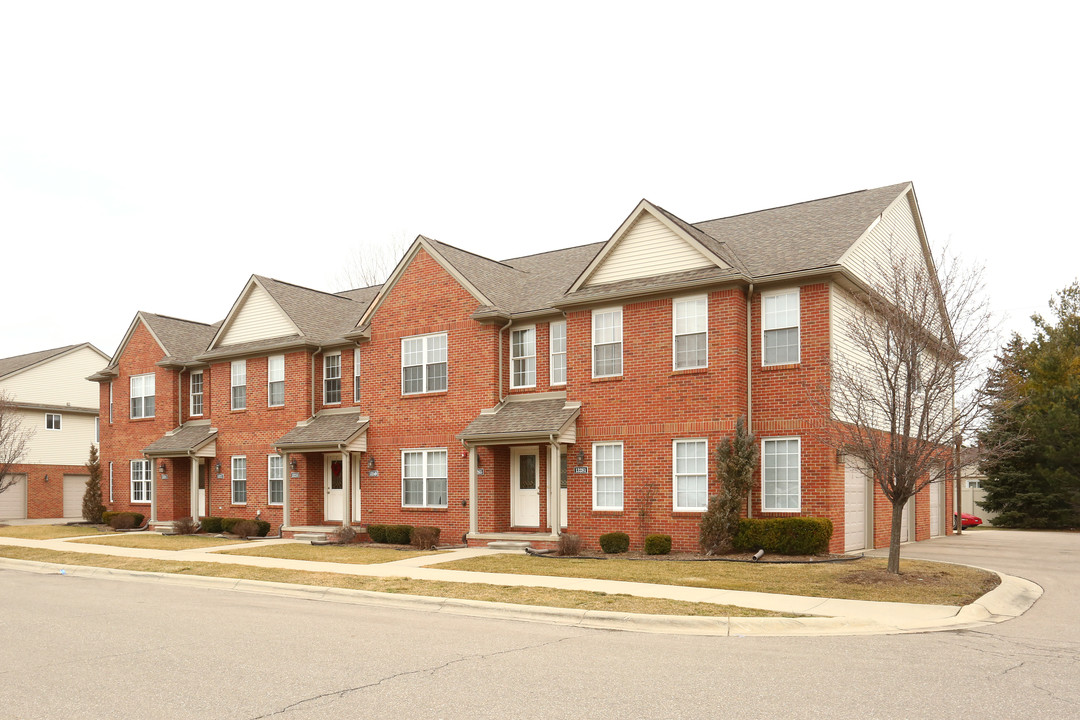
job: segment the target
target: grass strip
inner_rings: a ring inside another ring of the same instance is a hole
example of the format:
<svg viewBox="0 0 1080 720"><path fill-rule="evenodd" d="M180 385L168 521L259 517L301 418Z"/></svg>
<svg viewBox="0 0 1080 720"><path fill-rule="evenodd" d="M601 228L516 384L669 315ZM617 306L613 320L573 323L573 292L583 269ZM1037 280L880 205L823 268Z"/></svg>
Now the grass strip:
<svg viewBox="0 0 1080 720"><path fill-rule="evenodd" d="M73 540L74 543L102 545L118 547L174 551L239 543L244 541L236 539L228 539L199 535L163 535L159 533L148 533L111 536Z"/></svg>
<svg viewBox="0 0 1080 720"><path fill-rule="evenodd" d="M0 526L0 536L24 539L41 540L86 536L100 534L101 530L94 526L42 525L24 525L20 526Z"/></svg>
<svg viewBox="0 0 1080 720"><path fill-rule="evenodd" d="M218 554L264 557L319 562L329 562L353 564L378 564L406 559L414 557L441 554L440 552L412 551L387 548L366 547L353 545L347 546L314 546L309 544L291 543L290 544L256 545L249 548L222 551Z"/></svg>

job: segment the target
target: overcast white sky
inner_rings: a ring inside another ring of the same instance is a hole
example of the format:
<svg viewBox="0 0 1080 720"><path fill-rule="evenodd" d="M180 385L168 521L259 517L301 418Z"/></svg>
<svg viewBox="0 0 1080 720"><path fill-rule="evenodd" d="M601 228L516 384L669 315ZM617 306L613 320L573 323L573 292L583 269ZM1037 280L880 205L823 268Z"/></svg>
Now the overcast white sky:
<svg viewBox="0 0 1080 720"><path fill-rule="evenodd" d="M5 307L0 319L0 357L87 340L111 355L137 309L209 322L222 319L252 272L329 291L351 252L419 233L498 259L607 239L642 196L692 222L910 180L914 182L930 240L986 265L993 305L1011 328L1030 334L1029 316L1080 273L1080 249L1072 216L1079 193L1076 4L970 5L966 3L701 3L215 3L5 2L0 7L0 223Z"/></svg>

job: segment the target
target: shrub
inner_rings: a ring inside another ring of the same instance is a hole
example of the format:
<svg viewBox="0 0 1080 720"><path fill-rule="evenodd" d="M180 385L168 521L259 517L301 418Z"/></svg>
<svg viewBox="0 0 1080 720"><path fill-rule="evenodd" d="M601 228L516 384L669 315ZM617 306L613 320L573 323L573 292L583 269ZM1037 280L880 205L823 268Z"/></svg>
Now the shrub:
<svg viewBox="0 0 1080 720"><path fill-rule="evenodd" d="M101 486L102 476L100 460L96 445L90 445L89 458L86 467L89 473L89 477L86 483L82 504L82 518L91 523L102 523L102 517L105 507L102 503L102 495Z"/></svg>
<svg viewBox="0 0 1080 720"><path fill-rule="evenodd" d="M741 519L739 529L734 539L734 549L741 551L754 551L762 548L767 552L788 555L812 555L826 552L833 532L832 521L826 518L804 517L756 519Z"/></svg>
<svg viewBox="0 0 1080 720"><path fill-rule="evenodd" d="M386 543L387 541L386 536L387 526L383 524L371 524L367 526L367 533L371 541L377 543Z"/></svg>
<svg viewBox="0 0 1080 720"><path fill-rule="evenodd" d="M224 531L222 518L217 516L208 516L201 518L202 531L213 534L220 533Z"/></svg>
<svg viewBox="0 0 1080 720"><path fill-rule="evenodd" d="M626 552L629 548L630 540L627 533L618 531L604 534L599 537L599 542L602 549L605 553L614 554Z"/></svg>
<svg viewBox="0 0 1080 720"><path fill-rule="evenodd" d="M235 526L243 519L239 518L222 518L221 523L222 527L222 531L228 533L233 533Z"/></svg>
<svg viewBox="0 0 1080 720"><path fill-rule="evenodd" d="M196 533L198 529L196 522L190 517L184 517L173 521L173 533L181 535L188 535Z"/></svg>
<svg viewBox="0 0 1080 720"><path fill-rule="evenodd" d="M421 526L413 529L411 535L411 545L415 548L422 550L427 550L435 548L438 543L441 531L440 528L431 526Z"/></svg>
<svg viewBox="0 0 1080 720"><path fill-rule="evenodd" d="M265 537L268 533L270 529L271 525L269 522L261 519L256 519L252 521L257 527L257 535L260 537Z"/></svg>
<svg viewBox="0 0 1080 720"><path fill-rule="evenodd" d="M130 518L131 525L124 525L122 529L141 527L145 518L142 513L126 511L110 511L102 513L102 521L115 529L118 527L112 523L114 519L119 516L125 516Z"/></svg>
<svg viewBox="0 0 1080 720"><path fill-rule="evenodd" d="M342 544L349 544L353 542L357 534L355 530L350 526L341 526L336 532L335 535L336 542Z"/></svg>
<svg viewBox="0 0 1080 720"><path fill-rule="evenodd" d="M580 555L583 545L581 537L576 534L565 533L560 535L557 552L561 556L576 556Z"/></svg>
<svg viewBox="0 0 1080 720"><path fill-rule="evenodd" d="M651 534L645 538L644 548L647 555L668 555L671 551L672 543L672 539L670 535L658 534Z"/></svg>
<svg viewBox="0 0 1080 720"><path fill-rule="evenodd" d="M386 542L390 544L395 544L406 545L410 544L413 528L411 525L399 524L401 525L390 525L386 526Z"/></svg>
<svg viewBox="0 0 1080 720"><path fill-rule="evenodd" d="M232 526L231 532L239 538L244 539L258 535L259 528L255 521L246 519L241 519Z"/></svg>
<svg viewBox="0 0 1080 720"><path fill-rule="evenodd" d="M130 513L115 513L109 520L110 527L116 530L131 529L135 527L134 519Z"/></svg>
<svg viewBox="0 0 1080 720"><path fill-rule="evenodd" d="M752 484L753 472L757 464L758 451L754 436L748 432L744 418L737 419L734 437L722 439L717 448L717 477L720 485L717 493L709 497L706 510L701 519L699 531L699 545L705 554L726 553L732 549L734 536L738 531L741 510L746 507L746 500Z"/></svg>

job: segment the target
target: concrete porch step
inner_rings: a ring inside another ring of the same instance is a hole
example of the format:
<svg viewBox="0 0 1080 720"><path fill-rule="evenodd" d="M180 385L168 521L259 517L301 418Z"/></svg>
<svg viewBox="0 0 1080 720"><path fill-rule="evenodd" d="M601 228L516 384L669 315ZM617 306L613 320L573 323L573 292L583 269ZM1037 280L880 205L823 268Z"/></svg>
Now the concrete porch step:
<svg viewBox="0 0 1080 720"><path fill-rule="evenodd" d="M157 521L149 523L148 530L152 532L173 532L174 526L172 521Z"/></svg>
<svg viewBox="0 0 1080 720"><path fill-rule="evenodd" d="M327 533L311 532L305 532L301 533L295 533L292 539L304 541L326 541L330 538Z"/></svg>
<svg viewBox="0 0 1080 720"><path fill-rule="evenodd" d="M497 540L495 541L487 542L487 547L494 549L516 549L523 550L531 547L531 543L527 541Z"/></svg>

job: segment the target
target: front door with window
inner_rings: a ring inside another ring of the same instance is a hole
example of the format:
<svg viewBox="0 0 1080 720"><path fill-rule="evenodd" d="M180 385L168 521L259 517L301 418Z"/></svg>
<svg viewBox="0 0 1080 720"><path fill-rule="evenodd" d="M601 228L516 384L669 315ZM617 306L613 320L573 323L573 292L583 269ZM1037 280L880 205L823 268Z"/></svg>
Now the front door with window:
<svg viewBox="0 0 1080 720"><path fill-rule="evenodd" d="M540 512L538 448L534 447L511 449L511 508L512 514L511 525L515 527L539 527Z"/></svg>
<svg viewBox="0 0 1080 720"><path fill-rule="evenodd" d="M351 520L354 523L362 523L361 506L361 479L363 467L363 457L358 453L352 454L352 463L350 472L351 494L352 507Z"/></svg>
<svg viewBox="0 0 1080 720"><path fill-rule="evenodd" d="M326 455L325 459L324 472L325 488L324 519L329 522L341 522L343 518L343 504L344 500L342 459L340 455Z"/></svg>
<svg viewBox="0 0 1080 720"><path fill-rule="evenodd" d="M206 494L206 464L204 460L197 463L198 483L198 503L197 508L199 516L208 516L208 512Z"/></svg>
<svg viewBox="0 0 1080 720"><path fill-rule="evenodd" d="M560 482L559 497L560 507L559 511L560 523L562 529L566 529L568 526L567 512L568 508L567 499L567 478L568 474L567 465L567 455L565 452L560 454Z"/></svg>

